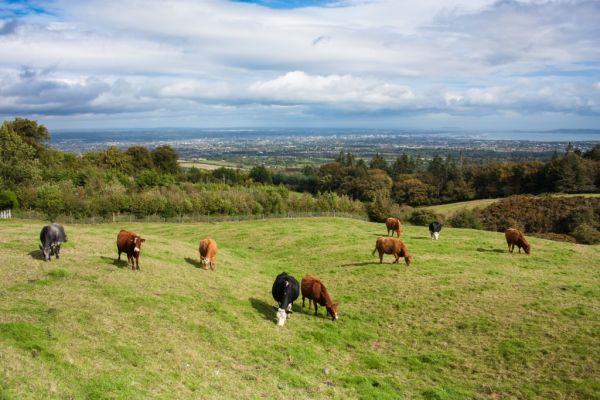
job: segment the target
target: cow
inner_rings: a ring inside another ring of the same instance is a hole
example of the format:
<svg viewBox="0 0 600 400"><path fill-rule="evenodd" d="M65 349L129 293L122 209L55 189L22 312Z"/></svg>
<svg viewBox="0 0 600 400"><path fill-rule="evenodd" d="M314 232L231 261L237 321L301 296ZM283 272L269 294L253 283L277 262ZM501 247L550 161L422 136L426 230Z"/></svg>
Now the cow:
<svg viewBox="0 0 600 400"><path fill-rule="evenodd" d="M523 234L520 230L513 228L509 228L505 231L505 235L508 247L509 252L512 253L516 244L518 248L520 253L522 247L528 256L531 250L531 246L525 238Z"/></svg>
<svg viewBox="0 0 600 400"><path fill-rule="evenodd" d="M439 235L442 228L442 224L438 221L434 221L429 224L429 229L432 241L433 240L437 240L439 239Z"/></svg>
<svg viewBox="0 0 600 400"><path fill-rule="evenodd" d="M398 263L400 257L404 257L406 265L409 266L413 260L412 256L409 252L407 247L402 240L396 238L384 237L379 237L376 242L376 246L372 253L372 256L376 251L379 253L380 263L381 265L383 258L383 254L392 254L396 257L393 263Z"/></svg>
<svg viewBox="0 0 600 400"><path fill-rule="evenodd" d="M398 218L390 217L385 220L387 231L387 235L389 236L392 231L391 236L393 236L393 233L396 232L398 237L400 236L401 228L400 220Z"/></svg>
<svg viewBox="0 0 600 400"><path fill-rule="evenodd" d="M67 242L67 238L63 225L56 223L51 224L43 227L40 233L40 238L41 244L39 247L42 252L45 261L51 261L51 256L54 255L58 260L60 256L60 248L62 243Z"/></svg>
<svg viewBox="0 0 600 400"><path fill-rule="evenodd" d="M121 253L127 253L128 265L130 261L131 263L132 270L140 270L139 263L139 258L141 250L142 243L146 240L134 232L125 230L121 230L118 234L117 238L118 260L121 260Z"/></svg>
<svg viewBox="0 0 600 400"><path fill-rule="evenodd" d="M287 274L286 272L281 272L276 278L272 287L272 295L278 304L278 310L276 315L277 319L277 326L283 326L287 318L287 314L292 312L292 304L299 296L299 285L297 280L292 276Z"/></svg>
<svg viewBox="0 0 600 400"><path fill-rule="evenodd" d="M311 306L311 300L314 304L315 314L316 316L318 312L318 305L325 306L327 313L331 316L334 321L338 319L337 310L337 304L333 303L329 294L325 286L318 277L314 276L306 275L302 280L301 284L302 302L303 309L305 305L305 298L309 298L309 310Z"/></svg>
<svg viewBox="0 0 600 400"><path fill-rule="evenodd" d="M200 241L199 247L199 251L202 264L205 271L209 266L213 271L216 267L217 245L215 241L209 238L205 238Z"/></svg>

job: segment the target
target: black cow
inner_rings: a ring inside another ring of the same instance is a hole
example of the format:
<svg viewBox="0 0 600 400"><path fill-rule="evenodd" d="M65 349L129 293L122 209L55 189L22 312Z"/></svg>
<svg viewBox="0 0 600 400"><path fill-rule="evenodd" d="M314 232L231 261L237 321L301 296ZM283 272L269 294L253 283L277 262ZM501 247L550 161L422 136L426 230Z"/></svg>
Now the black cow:
<svg viewBox="0 0 600 400"><path fill-rule="evenodd" d="M295 278L285 272L281 272L276 278L272 288L272 294L274 299L278 302L279 308L277 314L277 325L283 326L287 317L287 313L292 311L292 304L299 296L299 283Z"/></svg>
<svg viewBox="0 0 600 400"><path fill-rule="evenodd" d="M40 233L40 237L41 245L39 246L43 253L44 259L46 261L50 261L52 255L55 255L58 260L59 256L61 243L67 242L67 237L64 230L63 226L57 223L52 224L43 227Z"/></svg>
<svg viewBox="0 0 600 400"><path fill-rule="evenodd" d="M437 240L439 239L439 235L442 228L442 224L437 221L433 222L429 224L429 229L432 241L433 240Z"/></svg>

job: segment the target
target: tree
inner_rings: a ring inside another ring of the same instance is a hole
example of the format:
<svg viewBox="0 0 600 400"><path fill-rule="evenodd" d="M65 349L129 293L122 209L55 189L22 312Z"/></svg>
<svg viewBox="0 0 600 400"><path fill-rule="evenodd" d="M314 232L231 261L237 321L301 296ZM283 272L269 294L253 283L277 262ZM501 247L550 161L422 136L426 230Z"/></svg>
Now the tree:
<svg viewBox="0 0 600 400"><path fill-rule="evenodd" d="M45 147L43 143L50 139L50 134L45 126L37 123L36 121L17 117L14 121L6 122L7 126L14 132L20 136L28 144L38 150Z"/></svg>
<svg viewBox="0 0 600 400"><path fill-rule="evenodd" d="M129 147L126 151L126 154L129 155L135 176L140 170L151 169L155 166L154 165L152 155L148 148L144 146L137 145Z"/></svg>
<svg viewBox="0 0 600 400"><path fill-rule="evenodd" d="M53 183L45 183L37 189L36 207L45 213L52 222L64 208L64 201L63 194L59 186Z"/></svg>
<svg viewBox="0 0 600 400"><path fill-rule="evenodd" d="M374 156L373 156L368 166L372 169L379 169L384 171L388 171L389 170L389 166L386 160L378 153Z"/></svg>
<svg viewBox="0 0 600 400"><path fill-rule="evenodd" d="M126 173L130 173L132 169L132 161L130 156L115 146L109 146L100 153L100 163L104 166L109 169L118 171Z"/></svg>
<svg viewBox="0 0 600 400"><path fill-rule="evenodd" d="M272 184L273 180L272 174L263 164L258 166L254 166L250 171L249 176L253 181L257 183Z"/></svg>
<svg viewBox="0 0 600 400"><path fill-rule="evenodd" d="M152 151L152 156L153 162L156 168L160 171L166 173L173 174L177 174L179 167L177 163L178 157L177 153L171 146L167 145L162 145L164 146L159 146Z"/></svg>
<svg viewBox="0 0 600 400"><path fill-rule="evenodd" d="M22 137L14 132L10 127L8 123L4 123L0 128L0 184L10 189L14 189L21 185L30 182L34 182L40 180L40 166L39 162L35 157L36 152L34 148L25 142Z"/></svg>

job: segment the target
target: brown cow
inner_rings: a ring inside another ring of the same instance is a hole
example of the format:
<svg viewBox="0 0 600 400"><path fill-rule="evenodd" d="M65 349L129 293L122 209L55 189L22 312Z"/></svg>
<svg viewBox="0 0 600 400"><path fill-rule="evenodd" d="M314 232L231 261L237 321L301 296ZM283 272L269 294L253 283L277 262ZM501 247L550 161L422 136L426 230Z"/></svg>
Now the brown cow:
<svg viewBox="0 0 600 400"><path fill-rule="evenodd" d="M515 245L519 248L519 254L522 247L524 249L525 253L529 255L531 250L531 246L525 238L523 234L520 230L513 228L509 228L505 231L505 235L508 247L509 252L512 253L514 249Z"/></svg>
<svg viewBox="0 0 600 400"><path fill-rule="evenodd" d="M379 253L380 263L382 263L383 258L383 254L392 254L396 257L393 263L398 263L400 257L404 257L405 263L409 266L413 259L412 255L409 252L407 247L402 240L396 238L384 237L379 237L376 242L376 246L372 253L374 255L377 250Z"/></svg>
<svg viewBox="0 0 600 400"><path fill-rule="evenodd" d="M399 238L401 230L401 226L400 221L398 218L390 217L385 220L387 231L388 237L390 234L390 232L392 232L391 236L393 236L393 233L396 232L398 237Z"/></svg>
<svg viewBox="0 0 600 400"><path fill-rule="evenodd" d="M217 245L213 239L207 238L200 240L199 249L200 256L204 270L208 269L208 265L213 271L216 267Z"/></svg>
<svg viewBox="0 0 600 400"><path fill-rule="evenodd" d="M314 304L315 310L315 315L317 315L319 304L326 307L327 313L332 317L333 321L338 319L337 312L337 304L333 303L329 294L325 286L318 277L308 275L303 278L301 283L302 301L302 307L304 307L305 302L305 298L309 298L309 309L311 306L311 300Z"/></svg>
<svg viewBox="0 0 600 400"><path fill-rule="evenodd" d="M138 235L134 232L125 230L121 230L117 237L118 259L121 260L121 252L127 253L128 263L131 262L132 270L139 269L139 258L142 244L145 240Z"/></svg>

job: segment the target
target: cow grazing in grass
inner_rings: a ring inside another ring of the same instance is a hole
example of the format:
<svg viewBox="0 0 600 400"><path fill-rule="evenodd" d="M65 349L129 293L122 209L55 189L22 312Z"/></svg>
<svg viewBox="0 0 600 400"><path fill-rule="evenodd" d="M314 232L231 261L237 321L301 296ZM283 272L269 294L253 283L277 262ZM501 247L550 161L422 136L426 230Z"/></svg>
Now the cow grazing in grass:
<svg viewBox="0 0 600 400"><path fill-rule="evenodd" d="M433 240L438 240L439 238L440 232L442 228L442 224L437 221L433 222L429 224L429 229L432 241Z"/></svg>
<svg viewBox="0 0 600 400"><path fill-rule="evenodd" d="M57 223L54 223L43 227L40 233L40 238L41 244L39 247L43 254L45 261L51 261L51 256L55 255L56 259L59 259L60 255L60 248L62 243L67 242L67 237L64 230L63 226Z"/></svg>
<svg viewBox="0 0 600 400"><path fill-rule="evenodd" d="M202 264L204 269L208 269L209 266L213 271L216 267L217 245L215 241L209 238L205 238L200 241L199 247L199 251Z"/></svg>
<svg viewBox="0 0 600 400"><path fill-rule="evenodd" d="M131 263L132 270L140 270L139 263L139 259L142 243L146 241L134 232L125 230L121 230L118 234L117 238L118 258L121 261L121 253L126 253L127 255L128 263Z"/></svg>
<svg viewBox="0 0 600 400"><path fill-rule="evenodd" d="M391 235L392 237L395 231L398 237L400 236L401 228L400 220L398 218L390 217L385 220L387 231L388 236L389 236L391 231Z"/></svg>
<svg viewBox="0 0 600 400"><path fill-rule="evenodd" d="M325 306L328 314L332 317L333 321L338 319L337 312L337 304L333 303L329 294L325 286L318 277L308 275L303 278L301 283L302 301L302 307L305 307L305 298L309 298L309 309L311 306L311 300L314 304L315 314L316 316L318 312L318 305Z"/></svg>
<svg viewBox="0 0 600 400"><path fill-rule="evenodd" d="M375 254L376 250L379 254L380 262L381 264L383 259L383 254L392 254L396 257L393 263L398 263L401 256L405 259L405 263L409 266L413 259L412 255L409 252L407 247L402 240L396 238L384 237L379 237L376 242L376 246L372 253Z"/></svg>
<svg viewBox="0 0 600 400"><path fill-rule="evenodd" d="M299 285L297 280L293 277L285 272L283 272L277 276L272 287L272 296L278 302L277 321L277 326L283 326L287 318L287 314L292 312L292 304L299 296Z"/></svg>
<svg viewBox="0 0 600 400"><path fill-rule="evenodd" d="M520 230L514 228L510 228L505 231L505 235L509 251L511 253L513 252L515 245L519 248L519 254L522 247L524 249L525 253L529 255L531 250L531 246L525 238L523 234Z"/></svg>

